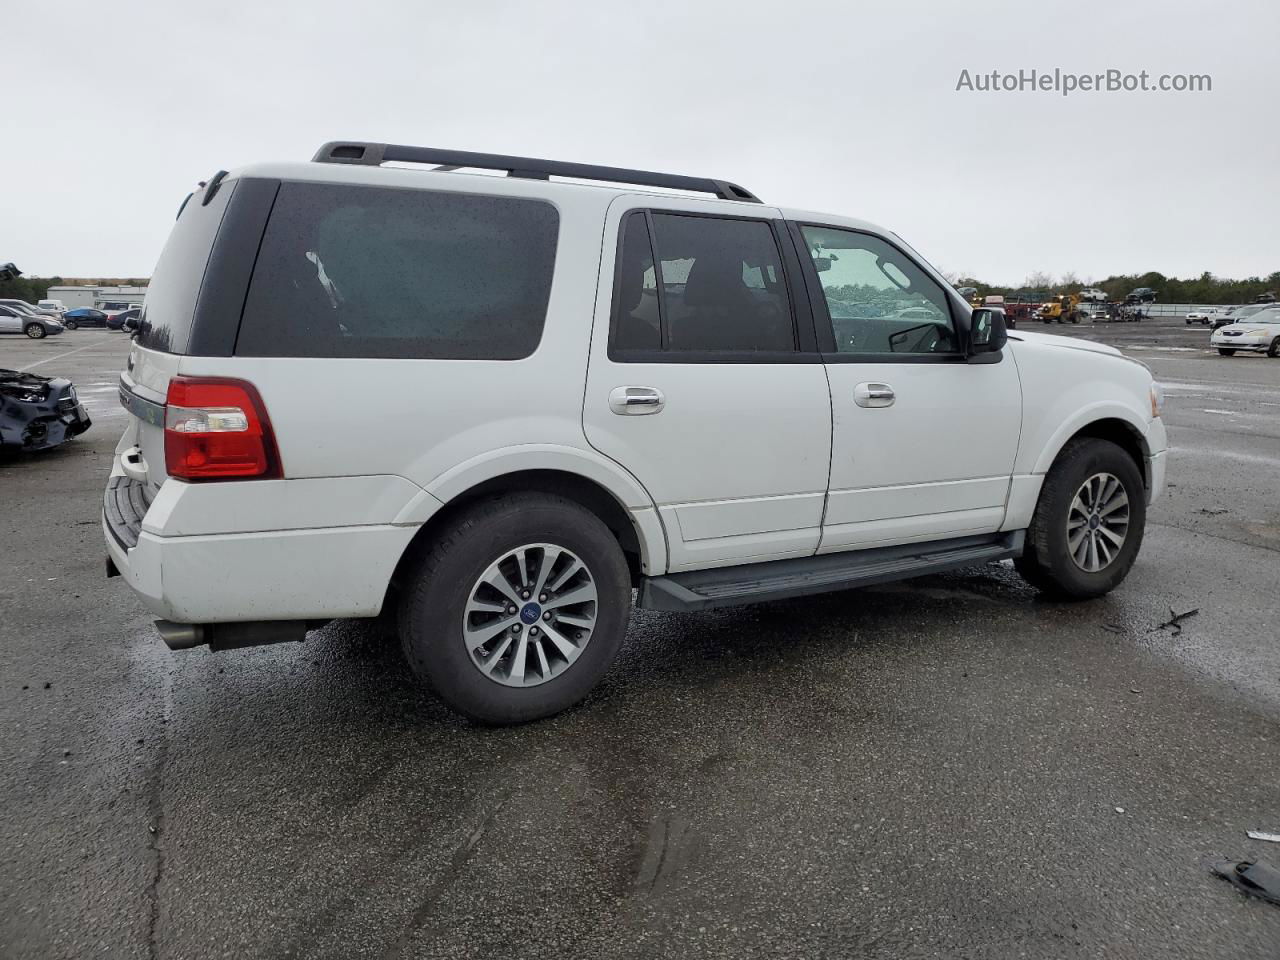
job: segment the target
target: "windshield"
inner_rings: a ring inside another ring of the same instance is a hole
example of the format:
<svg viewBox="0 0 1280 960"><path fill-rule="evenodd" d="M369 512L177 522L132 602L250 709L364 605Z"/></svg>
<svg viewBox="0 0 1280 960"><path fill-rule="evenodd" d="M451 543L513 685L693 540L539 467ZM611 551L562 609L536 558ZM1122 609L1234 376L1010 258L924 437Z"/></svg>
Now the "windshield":
<svg viewBox="0 0 1280 960"><path fill-rule="evenodd" d="M1240 308L1233 313L1233 320L1236 322L1249 318L1262 311L1268 308L1264 305L1251 305Z"/></svg>

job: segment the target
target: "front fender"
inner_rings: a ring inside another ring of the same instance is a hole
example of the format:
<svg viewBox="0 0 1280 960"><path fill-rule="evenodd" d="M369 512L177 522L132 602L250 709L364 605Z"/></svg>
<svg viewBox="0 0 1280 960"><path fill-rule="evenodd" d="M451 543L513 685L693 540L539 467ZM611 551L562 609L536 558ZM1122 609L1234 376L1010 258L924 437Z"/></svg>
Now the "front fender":
<svg viewBox="0 0 1280 960"><path fill-rule="evenodd" d="M1146 437L1149 426L1148 419L1123 402L1113 400L1090 403L1075 410L1057 425L1040 448L1037 456L1029 472L1035 474L1043 474L1047 472L1058 455L1073 436L1092 423L1102 420L1118 420L1129 426L1142 447L1144 457L1151 454Z"/></svg>

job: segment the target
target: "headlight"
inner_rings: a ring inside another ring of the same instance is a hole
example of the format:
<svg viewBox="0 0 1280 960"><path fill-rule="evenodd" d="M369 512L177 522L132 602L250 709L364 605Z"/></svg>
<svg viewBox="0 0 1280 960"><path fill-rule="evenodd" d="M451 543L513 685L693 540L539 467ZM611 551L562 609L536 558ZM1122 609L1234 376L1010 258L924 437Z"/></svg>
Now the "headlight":
<svg viewBox="0 0 1280 960"><path fill-rule="evenodd" d="M1164 402L1164 393L1162 387L1158 382L1152 381L1149 392L1151 411L1153 419L1161 416Z"/></svg>

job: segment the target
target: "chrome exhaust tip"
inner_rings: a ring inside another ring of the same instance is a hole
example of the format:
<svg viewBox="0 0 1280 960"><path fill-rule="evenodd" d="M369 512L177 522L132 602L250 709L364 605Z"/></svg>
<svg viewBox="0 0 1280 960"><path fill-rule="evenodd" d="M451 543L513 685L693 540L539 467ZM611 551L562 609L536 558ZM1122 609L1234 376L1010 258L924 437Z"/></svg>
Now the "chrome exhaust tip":
<svg viewBox="0 0 1280 960"><path fill-rule="evenodd" d="M170 650L181 650L193 648L207 642L204 626L199 624L184 624L163 620L156 620L155 625L163 641Z"/></svg>

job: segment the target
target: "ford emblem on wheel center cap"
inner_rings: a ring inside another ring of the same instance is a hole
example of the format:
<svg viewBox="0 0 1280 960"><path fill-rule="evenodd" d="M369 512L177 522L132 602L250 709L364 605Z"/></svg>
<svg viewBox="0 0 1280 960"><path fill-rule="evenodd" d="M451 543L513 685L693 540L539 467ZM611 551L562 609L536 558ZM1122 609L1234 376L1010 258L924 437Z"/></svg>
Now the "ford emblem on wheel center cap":
<svg viewBox="0 0 1280 960"><path fill-rule="evenodd" d="M528 624L532 624L537 622L541 614L541 609L538 603L531 602L524 605L520 612L520 618L523 623Z"/></svg>

